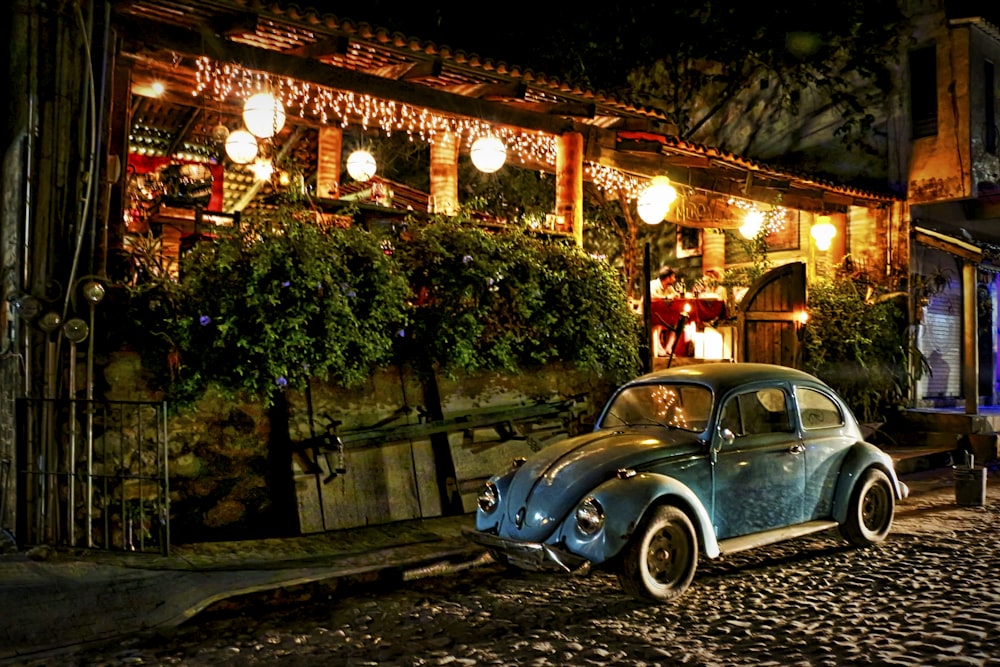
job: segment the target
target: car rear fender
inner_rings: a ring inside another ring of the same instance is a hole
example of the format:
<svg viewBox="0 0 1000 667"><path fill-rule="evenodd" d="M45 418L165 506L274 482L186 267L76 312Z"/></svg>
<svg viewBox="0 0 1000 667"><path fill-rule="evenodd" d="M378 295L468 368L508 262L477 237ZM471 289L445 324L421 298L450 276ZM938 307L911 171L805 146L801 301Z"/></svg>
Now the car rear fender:
<svg viewBox="0 0 1000 667"><path fill-rule="evenodd" d="M885 473L889 478L896 500L901 500L906 497L905 487L899 480L895 472L893 462L890 456L874 445L864 442L859 442L853 445L845 457L839 474L833 511L833 519L841 524L845 522L850 508L851 497L854 489L865 470L874 467Z"/></svg>
<svg viewBox="0 0 1000 667"><path fill-rule="evenodd" d="M720 554L709 514L702 502L690 488L678 480L668 476L650 473L641 473L631 477L612 479L595 488L588 496L597 500L605 510L604 529L594 536L583 536L575 528L575 521L571 515L564 525L564 539L572 551L584 555L594 562L599 563L614 557L624 548L644 515L653 505L666 504L673 505L685 511L692 520L698 535L702 549L708 557L715 558Z"/></svg>

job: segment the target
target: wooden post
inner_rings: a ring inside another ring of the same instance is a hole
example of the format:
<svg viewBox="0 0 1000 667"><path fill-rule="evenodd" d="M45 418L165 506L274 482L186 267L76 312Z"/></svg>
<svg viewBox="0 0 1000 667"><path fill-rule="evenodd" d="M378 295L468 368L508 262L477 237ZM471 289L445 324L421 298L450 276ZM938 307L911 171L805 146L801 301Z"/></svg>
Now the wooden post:
<svg viewBox="0 0 1000 667"><path fill-rule="evenodd" d="M726 236L721 230L705 229L702 232L702 272L706 273L711 270L715 270L720 276L724 274L726 264L725 260Z"/></svg>
<svg viewBox="0 0 1000 667"><path fill-rule="evenodd" d="M557 140L556 181L556 214L562 222L561 231L572 231L577 245L582 247L583 243L583 137L581 133L569 132L559 136Z"/></svg>
<svg viewBox="0 0 1000 667"><path fill-rule="evenodd" d="M430 148L430 199L428 205L428 212L454 216L459 210L458 191L458 158L459 148L457 135L450 132L437 134Z"/></svg>
<svg viewBox="0 0 1000 667"><path fill-rule="evenodd" d="M963 324L963 361L962 376L963 394L965 398L965 413L972 415L978 414L978 405L979 401L978 384L979 363L978 352L977 297L976 264L967 260L962 264Z"/></svg>
<svg viewBox="0 0 1000 667"><path fill-rule="evenodd" d="M316 182L316 189L317 197L334 199L339 198L339 187L341 172L341 164L343 137L342 128L325 125L319 128Z"/></svg>
<svg viewBox="0 0 1000 667"><path fill-rule="evenodd" d="M644 373L653 372L656 347L653 337L653 332L651 310L651 294L650 289L651 281L650 254L650 244L647 240L644 246L643 271L642 275L643 321L643 326L645 345L639 350Z"/></svg>

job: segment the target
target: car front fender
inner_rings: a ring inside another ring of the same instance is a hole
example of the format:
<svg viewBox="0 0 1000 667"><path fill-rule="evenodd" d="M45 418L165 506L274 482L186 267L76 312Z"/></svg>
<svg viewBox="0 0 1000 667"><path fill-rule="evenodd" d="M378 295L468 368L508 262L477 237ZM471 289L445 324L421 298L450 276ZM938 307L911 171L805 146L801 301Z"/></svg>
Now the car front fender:
<svg viewBox="0 0 1000 667"><path fill-rule="evenodd" d="M575 513L568 516L561 530L561 538L569 550L587 558L593 563L598 564L613 558L625 547L646 511L655 504L665 503L677 506L688 514L694 524L703 550L708 557L715 558L720 554L709 513L700 499L687 485L672 477L649 473L640 473L631 477L610 479L594 489L588 496L593 498L604 508L605 520L603 529L592 535L584 535L576 526Z"/></svg>
<svg viewBox="0 0 1000 667"><path fill-rule="evenodd" d="M839 523L843 524L850 509L851 496L855 487L864 471L872 467L878 468L888 476L893 489L894 495L897 501L904 499L907 495L905 487L899 480L895 472L893 462L890 456L877 447L867 442L857 442L849 451L843 461L837 483L836 493L833 510L833 518Z"/></svg>

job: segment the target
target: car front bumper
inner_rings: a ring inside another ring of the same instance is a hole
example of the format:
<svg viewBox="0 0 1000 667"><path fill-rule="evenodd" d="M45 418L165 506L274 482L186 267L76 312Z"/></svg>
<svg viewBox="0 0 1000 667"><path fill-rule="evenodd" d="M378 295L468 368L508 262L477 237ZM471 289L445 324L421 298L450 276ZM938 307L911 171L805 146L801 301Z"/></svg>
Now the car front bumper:
<svg viewBox="0 0 1000 667"><path fill-rule="evenodd" d="M591 563L588 559L578 556L556 546L540 543L515 540L476 530L464 530L466 537L472 541L503 557L511 564L526 570L554 570L574 574L586 574L590 571Z"/></svg>

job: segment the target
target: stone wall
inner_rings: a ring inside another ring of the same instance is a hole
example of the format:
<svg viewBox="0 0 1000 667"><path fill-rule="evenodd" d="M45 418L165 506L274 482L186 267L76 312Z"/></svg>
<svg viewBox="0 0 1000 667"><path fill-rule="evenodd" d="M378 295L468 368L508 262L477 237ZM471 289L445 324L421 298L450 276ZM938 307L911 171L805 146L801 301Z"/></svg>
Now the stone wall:
<svg viewBox="0 0 1000 667"><path fill-rule="evenodd" d="M291 527L280 516L268 486L269 468L268 448L273 436L269 412L259 400L229 398L211 390L190 406L169 406L167 423L171 530L171 543L268 537L283 533L308 533L442 515L439 485L444 483L461 497L461 511L472 511L481 482L513 459L588 427L611 389L597 377L553 366L536 373L517 375L486 373L458 378L439 377L444 421L450 426L443 431L455 470L455 479L438 480L430 434L422 389L414 374L394 368L374 374L364 386L349 390L314 381L308 391L287 391L288 433L293 452L291 459L298 525ZM146 385L137 354L115 353L104 370L108 400L157 401L160 396ZM324 436L333 422L345 446L315 447L315 436ZM392 428L408 437L386 440L378 436ZM558 405L547 412L537 406ZM545 414L522 416L533 411Z"/></svg>

